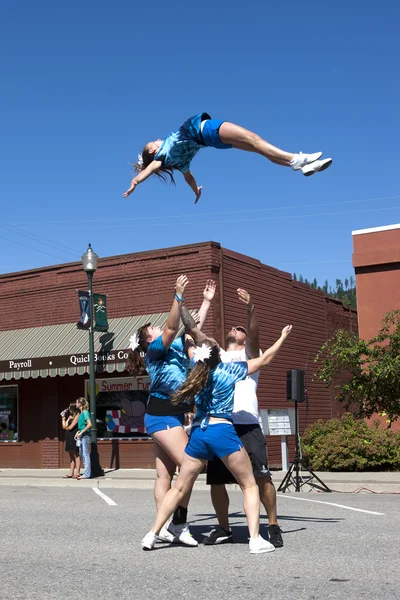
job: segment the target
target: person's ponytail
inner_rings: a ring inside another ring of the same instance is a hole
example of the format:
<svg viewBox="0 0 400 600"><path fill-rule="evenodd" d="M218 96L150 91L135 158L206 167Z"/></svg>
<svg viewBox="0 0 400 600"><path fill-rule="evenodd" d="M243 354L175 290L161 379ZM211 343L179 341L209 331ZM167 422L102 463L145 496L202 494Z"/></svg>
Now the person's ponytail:
<svg viewBox="0 0 400 600"><path fill-rule="evenodd" d="M138 376L145 374L146 370L144 358L149 344L147 340L148 332L147 330L151 323L147 323L138 329L136 336L137 342L134 349L130 348L125 368L129 375Z"/></svg>
<svg viewBox="0 0 400 600"><path fill-rule="evenodd" d="M173 404L179 404L183 402L193 403L197 394L207 386L211 372L217 365L220 361L219 351L219 347L213 339L207 338L201 344L210 347L210 357L203 360L198 360L188 376L186 380L173 396L171 400Z"/></svg>

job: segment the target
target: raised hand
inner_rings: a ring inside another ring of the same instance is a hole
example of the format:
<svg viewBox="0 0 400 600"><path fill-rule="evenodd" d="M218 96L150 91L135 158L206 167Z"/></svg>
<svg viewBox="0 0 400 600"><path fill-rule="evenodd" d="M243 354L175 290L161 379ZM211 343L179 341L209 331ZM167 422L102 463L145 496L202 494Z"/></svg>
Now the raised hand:
<svg viewBox="0 0 400 600"><path fill-rule="evenodd" d="M177 295L183 298L183 294L186 287L189 282L188 278L184 275L180 275L177 279L175 286L175 290Z"/></svg>
<svg viewBox="0 0 400 600"><path fill-rule="evenodd" d="M246 306L246 310L250 310L249 311L253 309L253 305L251 302L251 297L249 293L245 290L241 288L237 289L239 300L242 301Z"/></svg>
<svg viewBox="0 0 400 600"><path fill-rule="evenodd" d="M292 325L287 325L282 329L281 336L282 337L285 339L286 339L292 330Z"/></svg>
<svg viewBox="0 0 400 600"><path fill-rule="evenodd" d="M205 288L203 292L203 296L205 300L211 301L214 297L216 289L216 282L210 279L211 280L207 280Z"/></svg>

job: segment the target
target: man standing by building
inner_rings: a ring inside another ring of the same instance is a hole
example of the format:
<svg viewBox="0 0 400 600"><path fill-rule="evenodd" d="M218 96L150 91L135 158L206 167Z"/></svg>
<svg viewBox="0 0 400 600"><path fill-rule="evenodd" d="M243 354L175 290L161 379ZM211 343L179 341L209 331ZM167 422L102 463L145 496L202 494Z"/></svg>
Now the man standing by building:
<svg viewBox="0 0 400 600"><path fill-rule="evenodd" d="M276 492L268 466L265 437L260 425L257 394L258 372L237 383L235 387L233 422L237 433L250 457L255 478L259 489L260 499L268 515L268 525L269 541L276 547L283 547L281 531L277 521ZM204 541L205 545L213 545L233 542L233 537L230 529L228 516L229 500L225 484L237 482L219 458L215 457L208 462L207 473L207 484L211 486L211 497L219 524ZM236 362L258 357L260 352L259 343L259 329L255 311L248 292L239 288L238 293L239 299L245 304L247 313L247 328L240 326L232 327L227 336L226 343L226 351L221 349L221 358L223 362Z"/></svg>

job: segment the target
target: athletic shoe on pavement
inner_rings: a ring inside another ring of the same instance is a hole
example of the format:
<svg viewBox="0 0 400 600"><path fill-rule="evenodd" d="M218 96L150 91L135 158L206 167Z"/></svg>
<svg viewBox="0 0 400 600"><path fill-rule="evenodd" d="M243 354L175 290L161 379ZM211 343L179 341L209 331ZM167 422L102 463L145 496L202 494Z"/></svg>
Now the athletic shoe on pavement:
<svg viewBox="0 0 400 600"><path fill-rule="evenodd" d="M311 154L304 154L301 152L294 155L293 159L289 162L293 170L299 170L303 168L303 167L312 163L319 159L322 155L322 152L318 152Z"/></svg>
<svg viewBox="0 0 400 600"><path fill-rule="evenodd" d="M280 528L278 525L274 524L275 525L269 525L268 530L269 538L269 542L276 548L283 547L283 541Z"/></svg>
<svg viewBox="0 0 400 600"><path fill-rule="evenodd" d="M233 543L233 538L232 531L225 530L225 529L219 526L212 530L209 536L204 539L204 545L215 545L220 544Z"/></svg>
<svg viewBox="0 0 400 600"><path fill-rule="evenodd" d="M150 532L146 534L141 543L142 547L143 550L148 551L152 550L154 547L157 540L157 536L151 531Z"/></svg>
<svg viewBox="0 0 400 600"><path fill-rule="evenodd" d="M314 174L315 172L322 171L328 168L332 163L332 159L331 158L327 158L322 160L318 160L301 168L302 173L306 176L310 176Z"/></svg>
<svg viewBox="0 0 400 600"><path fill-rule="evenodd" d="M185 545L193 547L198 546L198 542L194 539L190 533L189 527L186 523L182 524L176 525L171 521L168 527L168 532L174 536L174 544L179 542Z"/></svg>
<svg viewBox="0 0 400 600"><path fill-rule="evenodd" d="M250 553L255 554L275 551L275 547L270 543L264 539L259 535L258 538L250 538L249 543Z"/></svg>
<svg viewBox="0 0 400 600"><path fill-rule="evenodd" d="M164 542L173 543L176 539L174 535L168 531L168 528L169 524L167 521L167 525L164 525L161 529L157 537L157 541Z"/></svg>

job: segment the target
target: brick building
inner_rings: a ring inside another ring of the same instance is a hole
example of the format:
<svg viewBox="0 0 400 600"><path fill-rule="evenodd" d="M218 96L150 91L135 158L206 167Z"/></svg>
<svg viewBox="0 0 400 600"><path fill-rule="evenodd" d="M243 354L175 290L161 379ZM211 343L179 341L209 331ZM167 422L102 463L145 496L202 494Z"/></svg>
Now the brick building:
<svg viewBox="0 0 400 600"><path fill-rule="evenodd" d="M236 290L239 286L249 291L255 304L259 320L261 347L265 349L277 339L284 324L293 324L293 332L273 363L261 373L258 391L260 408L286 408L286 370L306 367L306 383L310 401L299 406L300 430L318 418L328 419L341 413L341 409L333 400L330 391L318 382L312 382L313 360L319 348L338 327L357 329L357 314L342 304L292 279L291 275L268 266L255 259L226 249L214 241L100 259L94 278L94 291L107 294L109 333L95 333L96 381L98 393L99 450L102 467L154 467L152 444L143 431L142 424L148 378L129 378L124 371L128 341L132 331L145 322L161 323L165 321L172 299L175 279L184 272L190 280L185 296L189 309L200 306L205 281L209 278L217 280L217 292L204 327L205 331L221 342L232 325L244 323L246 316L242 303L238 302ZM0 420L7 420L8 432L0 440L0 467L58 468L68 465L59 413L72 401L87 393L88 373L88 333L75 327L79 317L77 289L86 289L86 276L80 263L70 263L0 276ZM268 443L271 465L280 466L280 438L269 438Z"/></svg>
<svg viewBox="0 0 400 600"><path fill-rule="evenodd" d="M353 265L355 269L357 293L357 301L359 332L360 337L367 340L377 335L384 314L400 308L400 224L353 231ZM395 430L400 430L400 422L396 421L391 427ZM382 419L383 424L386 420Z"/></svg>

